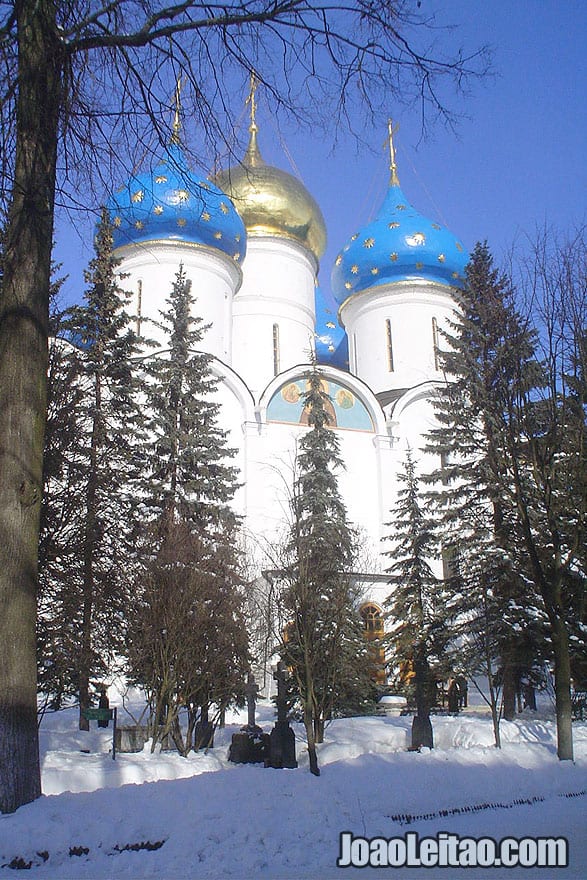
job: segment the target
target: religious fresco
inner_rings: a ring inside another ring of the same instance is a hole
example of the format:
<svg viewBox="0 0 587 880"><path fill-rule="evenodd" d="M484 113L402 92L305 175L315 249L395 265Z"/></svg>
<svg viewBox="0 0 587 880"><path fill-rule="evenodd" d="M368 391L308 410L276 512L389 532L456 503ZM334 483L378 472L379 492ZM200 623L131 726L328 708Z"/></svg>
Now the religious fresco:
<svg viewBox="0 0 587 880"><path fill-rule="evenodd" d="M322 389L329 399L324 406L331 422L329 426L344 429L374 432L373 422L364 404L350 389L335 382L321 379ZM267 421L308 425L308 412L304 406L303 397L308 384L307 379L301 378L283 384L273 395L267 408Z"/></svg>

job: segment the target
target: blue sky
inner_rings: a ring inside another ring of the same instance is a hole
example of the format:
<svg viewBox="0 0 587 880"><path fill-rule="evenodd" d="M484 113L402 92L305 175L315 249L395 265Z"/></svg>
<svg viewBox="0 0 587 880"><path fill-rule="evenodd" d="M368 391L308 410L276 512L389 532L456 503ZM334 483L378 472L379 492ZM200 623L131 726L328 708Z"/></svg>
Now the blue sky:
<svg viewBox="0 0 587 880"><path fill-rule="evenodd" d="M459 26L441 37L444 45L474 47L484 43L492 47L495 75L472 84L469 95L445 94L451 110L462 116L455 131L436 123L422 141L420 108L390 105L388 113L401 124L396 143L399 176L406 198L422 213L451 229L470 250L476 241L487 239L498 261L502 259L514 243L523 248L524 239L546 224L561 231L585 223L587 132L587 2L583 0L427 0L422 0L421 11L436 10L438 23ZM351 235L372 218L384 197L388 182L388 155L383 147L387 131L387 117L363 131L362 145L339 132L336 146L322 136L283 127L281 138L271 120L263 114L263 94L259 93L260 146L265 160L299 175L322 209L328 232L328 246L320 268L320 285L328 292L333 259ZM76 232L65 217L57 219L56 234L56 258L70 276L64 292L68 301L79 299L83 290L83 270L91 257L92 218L76 218Z"/></svg>

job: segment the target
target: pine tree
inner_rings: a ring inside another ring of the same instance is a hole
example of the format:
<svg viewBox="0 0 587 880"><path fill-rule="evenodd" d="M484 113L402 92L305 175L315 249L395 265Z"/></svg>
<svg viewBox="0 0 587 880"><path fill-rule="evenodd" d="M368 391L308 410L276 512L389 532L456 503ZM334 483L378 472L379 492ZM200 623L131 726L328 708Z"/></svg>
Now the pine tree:
<svg viewBox="0 0 587 880"><path fill-rule="evenodd" d="M310 429L300 441L292 499L292 525L282 574L285 586L282 599L282 614L286 628L280 654L292 672L293 684L301 703L312 774L319 775L316 746L322 739L325 720L333 716L343 698L349 700L349 690L354 688L355 696L364 699L373 690L368 678L369 659L350 575L356 551L356 539L347 519L347 513L338 488L336 471L342 467L338 437L328 426L328 417L325 405L329 397L322 388L322 378L315 364L307 376L308 387L304 398Z"/></svg>
<svg viewBox="0 0 587 880"><path fill-rule="evenodd" d="M110 221L104 209L95 239L95 254L85 274L87 286L84 305L72 308L65 326L73 343L57 349L71 391L72 447L64 452L57 477L52 477L46 509L46 521L55 516L54 505L61 506L61 514L70 522L66 533L61 534L62 545L53 547L54 564L48 572L44 600L44 649L50 655L41 657L41 665L59 658L59 688L66 692L75 686L80 706L80 730L90 727L83 714L91 701L91 679L107 675L114 656L121 650L124 632L123 621L128 601L128 573L132 565L132 545L130 538L132 511L129 480L136 465L135 445L140 429L140 413L136 400L136 377L132 362L138 346L125 309L129 297L119 288ZM50 462L55 447L50 445L45 454ZM60 401L61 418L69 403ZM49 432L49 445L59 431ZM75 499L76 511L66 510Z"/></svg>
<svg viewBox="0 0 587 880"><path fill-rule="evenodd" d="M418 716L423 719L429 716L430 708L435 702L434 664L438 672L442 667L447 640L447 619L451 612L443 592L443 582L435 576L430 561L437 555L436 538L423 506L419 480L411 450L407 450L404 473L398 477L403 485L399 490L393 520L386 525L392 529L389 539L394 541L394 547L386 553L393 561L389 569L390 583L394 589L386 601L391 627L389 638L392 660L401 668L414 667L416 674L415 683Z"/></svg>
<svg viewBox="0 0 587 880"><path fill-rule="evenodd" d="M144 564L136 586L137 606L128 630L130 671L136 681L146 688L152 710L153 744L170 731L183 755L190 750L198 714L204 719L212 702L219 712L241 694L249 661L244 621L244 606L237 541L239 522L230 505L237 487L237 469L228 463L235 451L228 447L226 433L218 427L219 404L212 398L217 385L211 369L212 356L196 350L205 330L200 319L192 317L191 283L180 265L160 325L169 339L169 350L160 352L145 362L144 407L146 417L142 475L134 487L142 519L137 536ZM185 737L179 723L180 710L185 707L189 721Z"/></svg>

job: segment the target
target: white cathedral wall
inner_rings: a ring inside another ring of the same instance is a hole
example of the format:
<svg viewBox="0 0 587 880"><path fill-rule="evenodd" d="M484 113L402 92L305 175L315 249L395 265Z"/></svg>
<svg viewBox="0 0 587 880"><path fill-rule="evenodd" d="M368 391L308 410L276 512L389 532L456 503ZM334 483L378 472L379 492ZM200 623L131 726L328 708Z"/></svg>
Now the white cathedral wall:
<svg viewBox="0 0 587 880"><path fill-rule="evenodd" d="M243 283L233 302L233 365L257 398L273 376L301 363L307 363L309 352L314 343L315 307L314 303L316 266L312 254L296 243L283 238L249 235L246 255L243 265Z"/></svg>
<svg viewBox="0 0 587 880"><path fill-rule="evenodd" d="M349 338L350 369L377 393L395 388L409 388L433 378L441 378L435 356L435 343L441 342L435 330L445 329L452 315L456 306L448 287L422 280L417 282L403 281L377 287L351 297L341 309L341 317Z"/></svg>
<svg viewBox="0 0 587 880"><path fill-rule="evenodd" d="M163 333L153 322L160 321L160 312L167 310L166 302L172 289L179 266L183 265L187 277L192 282L191 291L195 301L193 311L194 317L202 318L204 324L211 324L202 337L201 348L230 364L232 343L232 305L234 293L241 281L241 270L232 259L218 251L185 242L172 241L168 242L151 242L118 248L114 255L121 260L118 270L121 288L133 293L129 311L137 320L136 325L144 339L152 339L163 346L166 341Z"/></svg>

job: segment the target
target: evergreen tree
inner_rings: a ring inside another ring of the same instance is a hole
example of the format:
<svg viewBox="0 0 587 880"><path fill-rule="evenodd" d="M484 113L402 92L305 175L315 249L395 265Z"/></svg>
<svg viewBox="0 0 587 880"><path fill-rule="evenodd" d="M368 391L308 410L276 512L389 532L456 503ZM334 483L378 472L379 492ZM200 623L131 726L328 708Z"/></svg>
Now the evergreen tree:
<svg viewBox="0 0 587 880"><path fill-rule="evenodd" d="M336 470L342 467L338 437L328 426L326 403L329 396L322 390L322 379L315 365L307 377L308 387L304 398L310 429L301 439L292 499L292 526L282 574L285 584L281 607L286 634L279 652L292 673L293 685L301 703L312 774L319 775L316 746L322 739L325 720L333 716L343 700L348 701L352 690L359 703L372 693L372 686L368 678L369 658L350 575L356 551L355 536L347 520L347 513L338 488Z"/></svg>
<svg viewBox="0 0 587 880"><path fill-rule="evenodd" d="M239 552L237 548L238 520L230 506L237 487L237 469L228 463L235 451L228 447L226 434L217 424L220 406L212 397L218 383L211 371L211 356L197 350L205 329L200 319L192 318L191 283L180 265L160 325L169 337L169 348L145 362L144 405L146 424L142 474L135 487L142 518L138 535L143 565L136 587L137 605L129 626L129 665L135 680L146 688L152 710L153 744L169 730L183 755L189 751L198 716L204 720L212 703L221 711L241 694L249 659L245 629ZM188 725L185 738L179 724L180 709L187 709Z"/></svg>
<svg viewBox="0 0 587 880"><path fill-rule="evenodd" d="M77 693L78 682L76 673L79 591L73 587L80 564L79 550L80 513L83 509L83 484L85 436L86 389L78 358L73 355L71 343L65 338L66 313L60 310L54 298L51 314L51 337L49 342L47 419L43 468L43 495L41 509L37 630L38 686L45 699L45 705L57 710L63 705L64 699Z"/></svg>
<svg viewBox="0 0 587 880"><path fill-rule="evenodd" d="M386 553L393 561L388 571L393 590L386 602L391 625L389 637L392 660L401 668L413 667L417 671L416 680L418 716L427 717L431 707L436 702L434 665L437 675L442 666L447 639L447 619L451 612L443 592L443 582L435 576L430 563L437 554L436 539L423 507L416 467L411 451L408 448L404 473L399 476L402 486L399 490L393 519L387 526L393 528L388 540L394 540L394 548Z"/></svg>
<svg viewBox="0 0 587 880"><path fill-rule="evenodd" d="M561 427L548 411L550 405L560 415L556 400L548 393L553 377L536 355L537 337L515 307L510 283L498 274L486 245L477 245L467 271L467 283L461 295L461 312L448 337L449 349L441 354L449 381L439 395L436 413L442 427L433 433L431 448L441 454L445 467L434 477L447 483L439 494L439 504L446 509L443 526L453 533L449 539L458 554L460 574L467 584L467 557L477 560L476 571L489 577L490 593L485 585L481 592L501 604L500 647L505 689L516 690L507 680L531 675L543 648L540 637L542 622L548 618L548 634L555 656L559 758L571 758L568 633L562 583L576 555L572 542L561 541L561 528L566 515L558 476L544 468L563 452ZM560 503L551 504L557 495Z"/></svg>
<svg viewBox="0 0 587 880"><path fill-rule="evenodd" d="M69 384L70 401L56 398L63 390L60 382L54 389L53 404L60 410L59 425L49 432L46 459L49 464L55 451L54 438L58 437L69 405L71 409L71 448L62 451L57 473L49 476L45 523L57 516L69 524L52 550L53 565L46 570L43 604L43 651L41 667L49 660L61 670L53 685L64 693L75 689L79 697L81 730L90 728L82 713L91 704L91 679L105 676L115 655L121 650L133 550L130 535L132 511L129 483L136 462L135 445L140 428L140 415L136 400L136 377L132 361L138 346L125 309L128 297L118 285L110 221L104 209L95 238L95 254L85 274L87 287L84 305L71 308L65 327L74 344L65 344L56 349Z"/></svg>

